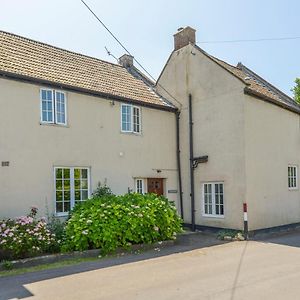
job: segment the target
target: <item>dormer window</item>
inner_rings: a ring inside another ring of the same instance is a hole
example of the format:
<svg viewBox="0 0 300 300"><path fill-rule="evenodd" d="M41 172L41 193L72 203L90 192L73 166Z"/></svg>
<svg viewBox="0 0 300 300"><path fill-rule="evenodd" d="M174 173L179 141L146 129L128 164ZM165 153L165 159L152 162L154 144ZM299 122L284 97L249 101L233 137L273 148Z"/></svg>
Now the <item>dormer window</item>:
<svg viewBox="0 0 300 300"><path fill-rule="evenodd" d="M41 89L40 92L41 117L41 123L50 124L66 125L67 123L66 106L66 95L64 92L50 89Z"/></svg>
<svg viewBox="0 0 300 300"><path fill-rule="evenodd" d="M140 107L128 104L121 104L121 130L122 132L141 133L141 111Z"/></svg>

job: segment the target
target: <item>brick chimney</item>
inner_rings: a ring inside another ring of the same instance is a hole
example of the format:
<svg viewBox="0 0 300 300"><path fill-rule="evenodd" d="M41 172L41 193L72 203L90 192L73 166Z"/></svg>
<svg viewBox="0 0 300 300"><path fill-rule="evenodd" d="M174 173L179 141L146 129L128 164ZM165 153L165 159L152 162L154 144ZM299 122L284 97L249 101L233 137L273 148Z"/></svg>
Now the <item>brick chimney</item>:
<svg viewBox="0 0 300 300"><path fill-rule="evenodd" d="M196 30L188 26L187 27L178 29L177 33L174 34L174 50L177 50L185 46L189 45L189 43L194 44L195 44L196 40L195 35Z"/></svg>
<svg viewBox="0 0 300 300"><path fill-rule="evenodd" d="M134 57L128 54L126 54L122 55L119 59L119 64L126 68L129 68L133 66L133 59Z"/></svg>

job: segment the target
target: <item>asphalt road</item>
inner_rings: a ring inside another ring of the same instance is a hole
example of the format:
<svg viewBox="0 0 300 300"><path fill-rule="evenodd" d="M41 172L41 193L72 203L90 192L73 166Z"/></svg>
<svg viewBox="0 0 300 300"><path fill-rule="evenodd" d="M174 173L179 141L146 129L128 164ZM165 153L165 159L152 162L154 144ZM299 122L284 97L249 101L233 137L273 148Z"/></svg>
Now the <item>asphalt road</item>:
<svg viewBox="0 0 300 300"><path fill-rule="evenodd" d="M165 249L151 251L139 255L122 257L114 260L104 260L96 266L92 263L62 269L4 278L0 279L0 299L25 298L34 300L39 299L70 299L74 300L79 299L141 299L145 300L152 299L248 299L300 299L300 231L254 241L235 242L205 247L215 243L214 238L206 236L196 235L179 245Z"/></svg>

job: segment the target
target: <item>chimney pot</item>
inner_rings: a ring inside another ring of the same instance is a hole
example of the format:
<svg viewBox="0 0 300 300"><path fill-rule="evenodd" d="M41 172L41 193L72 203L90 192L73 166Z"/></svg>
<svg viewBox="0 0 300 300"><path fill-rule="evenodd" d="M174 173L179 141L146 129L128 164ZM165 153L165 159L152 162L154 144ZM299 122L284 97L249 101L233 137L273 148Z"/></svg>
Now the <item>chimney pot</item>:
<svg viewBox="0 0 300 300"><path fill-rule="evenodd" d="M188 26L184 28L181 27L179 28L177 33L174 34L174 49L177 50L181 48L190 44L195 44L196 40L195 33L197 31L189 26Z"/></svg>
<svg viewBox="0 0 300 300"><path fill-rule="evenodd" d="M126 54L122 55L119 59L119 64L126 68L129 68L133 66L133 61L134 57L128 54Z"/></svg>

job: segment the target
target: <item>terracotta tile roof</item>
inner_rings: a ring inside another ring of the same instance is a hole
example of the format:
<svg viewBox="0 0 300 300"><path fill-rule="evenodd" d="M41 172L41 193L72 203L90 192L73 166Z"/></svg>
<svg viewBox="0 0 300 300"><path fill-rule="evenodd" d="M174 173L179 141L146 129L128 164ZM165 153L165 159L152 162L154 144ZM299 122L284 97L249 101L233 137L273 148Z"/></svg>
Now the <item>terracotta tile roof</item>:
<svg viewBox="0 0 300 300"><path fill-rule="evenodd" d="M166 107L173 107L156 93L150 84L146 84L142 77L134 74L122 66L52 46L9 33L0 30L0 74L11 73L23 77L27 77L39 80L46 81L64 86L68 86L97 93L114 96L157 106Z"/></svg>
<svg viewBox="0 0 300 300"><path fill-rule="evenodd" d="M288 96L264 79L242 64L240 63L236 66L231 65L226 62L219 59L213 56L208 54L196 45L195 47L199 50L206 55L243 82L246 86L245 88L245 92L249 93L267 100L281 106L296 112L300 114L300 106L293 99Z"/></svg>

